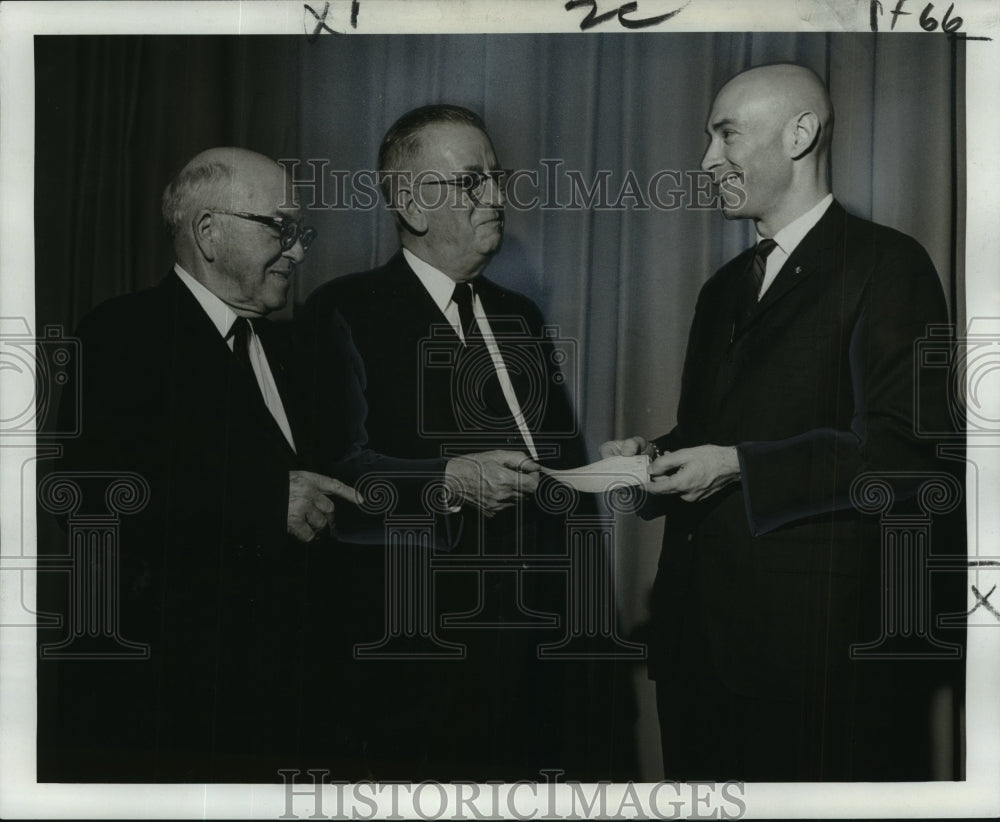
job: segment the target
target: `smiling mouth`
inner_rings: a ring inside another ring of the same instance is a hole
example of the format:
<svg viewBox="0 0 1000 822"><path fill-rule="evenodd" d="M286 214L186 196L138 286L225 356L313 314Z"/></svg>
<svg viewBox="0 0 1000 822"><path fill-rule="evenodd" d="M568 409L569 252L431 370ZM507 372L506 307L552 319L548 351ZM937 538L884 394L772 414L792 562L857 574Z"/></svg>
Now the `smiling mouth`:
<svg viewBox="0 0 1000 822"><path fill-rule="evenodd" d="M275 270L271 269L268 273L276 276L283 280L283 281L288 282L292 273L292 270Z"/></svg>

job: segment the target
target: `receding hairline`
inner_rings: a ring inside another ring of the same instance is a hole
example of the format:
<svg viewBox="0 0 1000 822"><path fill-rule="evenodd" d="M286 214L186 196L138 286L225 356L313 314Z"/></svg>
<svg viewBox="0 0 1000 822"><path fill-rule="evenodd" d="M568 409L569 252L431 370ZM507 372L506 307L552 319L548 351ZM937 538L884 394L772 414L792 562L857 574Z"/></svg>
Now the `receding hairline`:
<svg viewBox="0 0 1000 822"><path fill-rule="evenodd" d="M206 207L225 208L238 199L250 197L261 174L266 174L272 170L285 178L284 168L273 159L255 151L239 147L215 147L201 152L190 159L164 189L161 203L164 222L171 236L176 237L190 211Z"/></svg>
<svg viewBox="0 0 1000 822"><path fill-rule="evenodd" d="M408 111L396 120L385 133L381 142L378 155L378 171L399 170L403 162L412 162L424 146L423 136L430 129L437 126L442 127L450 125L463 126L475 129L490 139L484 122L477 113L464 107L450 104L433 104Z"/></svg>

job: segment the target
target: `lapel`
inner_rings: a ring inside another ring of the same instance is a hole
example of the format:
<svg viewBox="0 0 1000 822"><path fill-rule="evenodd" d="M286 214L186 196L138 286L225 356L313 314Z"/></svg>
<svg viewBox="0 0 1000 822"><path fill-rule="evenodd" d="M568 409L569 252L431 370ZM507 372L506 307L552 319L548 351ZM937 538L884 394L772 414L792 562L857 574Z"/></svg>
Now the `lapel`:
<svg viewBox="0 0 1000 822"><path fill-rule="evenodd" d="M504 291L491 281L480 275L476 281L476 290L488 319L499 351L506 366L507 374L521 410L527 416L529 428L538 429L530 422L529 408L538 404L531 401L534 386L547 383L547 376L538 340L532 336L533 332L527 325L523 312L517 311Z"/></svg>
<svg viewBox="0 0 1000 822"><path fill-rule="evenodd" d="M266 320L255 327L263 347L295 442L298 446L304 441L303 436L301 410L299 398L294 388L294 382L288 369L291 357L291 344L286 335L284 329ZM260 404L264 409L268 420L284 446L290 453L292 450L270 412L261 400Z"/></svg>
<svg viewBox="0 0 1000 822"><path fill-rule="evenodd" d="M835 200L818 222L805 236L782 266L776 278L752 312L743 327L737 329L737 334L741 334L758 322L804 283L817 276L828 276L835 265L836 255L834 251L840 243L843 235L846 213L842 206ZM752 263L753 256L752 249L748 257L745 274L749 277L749 267Z"/></svg>
<svg viewBox="0 0 1000 822"><path fill-rule="evenodd" d="M400 250L386 265L388 276L388 292L381 301L385 308L383 326L386 333L395 336L399 334L400 329L406 329L408 335L420 340L429 339L432 327L443 327L436 332L440 338L459 344L461 340L408 263Z"/></svg>
<svg viewBox="0 0 1000 822"><path fill-rule="evenodd" d="M287 453L294 453L267 407L256 382L240 367L228 345L190 290L172 270L161 285L172 311L172 341L179 356L177 364L188 382L204 397L221 396L220 391L230 390L236 414L247 414L261 432L266 431ZM267 333L260 336L294 436L299 441L289 402L292 396L284 369L284 359L277 347L265 340L273 334ZM218 374L225 374L223 384L218 383Z"/></svg>
<svg viewBox="0 0 1000 822"><path fill-rule="evenodd" d="M520 372L510 367L514 362L510 344L520 336L520 329L515 325L511 325L514 318L510 310L504 304L503 293L490 281L481 275L475 279L475 289L491 328L495 342L508 369L508 374L520 402L523 398L515 376Z"/></svg>
<svg viewBox="0 0 1000 822"><path fill-rule="evenodd" d="M409 326L416 340L431 340L431 329L435 328L434 339L458 352L462 350L463 342L408 264L400 251L387 265L390 272L390 291L386 300L400 309L400 320L404 327ZM511 365L516 364L504 335L496 336L498 329L493 318L504 315L503 292L481 275L475 279L475 289L494 334L495 341L507 367L507 374L522 410L530 388L525 386L525 375ZM438 383L425 368L421 374L425 390L447 399L447 413L454 415L454 403L452 399L453 383L450 377L439 369L429 369L440 379L446 379L446 384ZM399 333L389 327L388 333ZM495 390L500 391L498 379ZM455 357L452 363L458 363L459 359Z"/></svg>

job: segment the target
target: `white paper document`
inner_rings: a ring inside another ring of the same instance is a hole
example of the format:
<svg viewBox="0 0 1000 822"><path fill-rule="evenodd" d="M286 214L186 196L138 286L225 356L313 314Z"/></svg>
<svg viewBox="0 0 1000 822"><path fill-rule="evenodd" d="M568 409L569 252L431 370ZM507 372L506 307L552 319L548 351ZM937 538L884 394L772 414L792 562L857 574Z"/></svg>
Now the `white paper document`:
<svg viewBox="0 0 1000 822"><path fill-rule="evenodd" d="M610 457L578 468L567 470L551 470L543 467L541 472L583 493L603 493L613 488L639 485L650 481L648 455Z"/></svg>

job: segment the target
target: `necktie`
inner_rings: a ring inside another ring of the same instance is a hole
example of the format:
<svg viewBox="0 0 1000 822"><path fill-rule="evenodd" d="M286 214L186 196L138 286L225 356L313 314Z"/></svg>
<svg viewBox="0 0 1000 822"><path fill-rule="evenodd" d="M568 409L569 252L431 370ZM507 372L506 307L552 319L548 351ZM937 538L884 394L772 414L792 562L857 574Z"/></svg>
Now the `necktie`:
<svg viewBox="0 0 1000 822"><path fill-rule="evenodd" d="M752 275L754 287L753 295L755 301L759 299L762 285L765 277L767 258L777 245L776 241L770 238L765 238L760 240L757 244L752 266Z"/></svg>
<svg viewBox="0 0 1000 822"><path fill-rule="evenodd" d="M730 339L731 344L735 338L736 333L746 325L756 307L765 275L767 258L777 245L773 239L764 238L757 244L751 266L747 276L742 281L742 291L737 294L734 319Z"/></svg>
<svg viewBox="0 0 1000 822"><path fill-rule="evenodd" d="M464 336L466 346L472 345L474 337L482 340L473 311L473 289L471 283L457 283L451 298L459 308L460 323Z"/></svg>
<svg viewBox="0 0 1000 822"><path fill-rule="evenodd" d="M228 336L233 339L233 351L238 361L252 373L253 371L249 356L249 340L251 331L251 327L249 319L245 317L237 317L230 328Z"/></svg>
<svg viewBox="0 0 1000 822"><path fill-rule="evenodd" d="M455 372L462 374L462 379L455 384L453 389L460 393L452 398L456 412L471 427L484 432L504 433L517 436L520 446L520 432L508 405L487 345L481 333L473 311L474 292L471 283L457 283L451 299L458 305L460 322L466 343Z"/></svg>
<svg viewBox="0 0 1000 822"><path fill-rule="evenodd" d="M227 336L233 339L233 354L253 383L260 391L260 384L252 365L249 353L249 342L251 334L251 321L245 317L238 317L233 323Z"/></svg>

